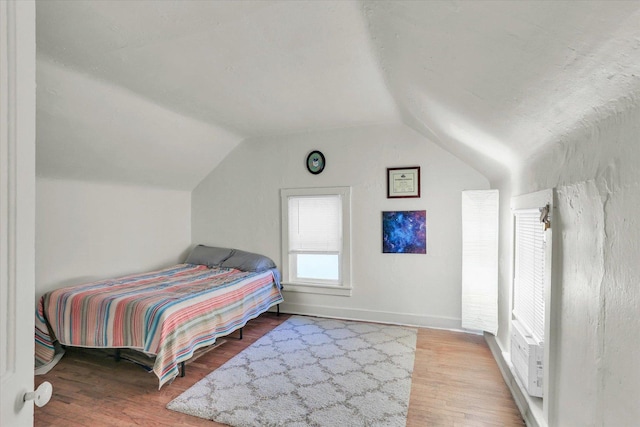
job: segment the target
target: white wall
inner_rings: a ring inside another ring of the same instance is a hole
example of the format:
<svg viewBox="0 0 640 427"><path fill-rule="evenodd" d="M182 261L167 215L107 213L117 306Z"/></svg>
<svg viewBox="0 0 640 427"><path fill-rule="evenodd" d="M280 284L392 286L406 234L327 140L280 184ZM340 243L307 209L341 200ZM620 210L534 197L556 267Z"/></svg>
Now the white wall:
<svg viewBox="0 0 640 427"><path fill-rule="evenodd" d="M145 271L183 261L190 244L191 192L182 191L54 179L38 177L36 184L36 293L38 297L48 290L92 280Z"/></svg>
<svg viewBox="0 0 640 427"><path fill-rule="evenodd" d="M509 264L504 264L510 257L509 237L512 229L508 216L509 190L512 185L511 195L518 195L546 188L557 188L557 201L554 224L554 243L559 243L554 259L554 268L560 289L559 322L553 330L557 338L557 361L553 389L549 426L636 426L640 416L640 359L637 354L640 347L640 226L638 218L640 205L640 108L632 96L610 108L606 119L590 121L585 120L579 130L561 137L551 150L526 163L520 175L513 177L510 184L501 184L502 225L500 285L501 297L510 294L511 279ZM507 330L510 298L501 298L499 343L504 350L508 349Z"/></svg>
<svg viewBox="0 0 640 427"><path fill-rule="evenodd" d="M474 170L409 128L402 126L389 125L249 140L239 146L194 190L192 197L192 242L212 245L234 247L265 254L281 265L280 240L280 188L352 186L352 246L353 296L344 297L286 292L283 310L342 317L456 328L460 328L461 282L461 191L468 189L487 189L488 181ZM427 210L427 255L409 254L382 254L381 212L387 210L423 210ZM421 166L422 180L422 197L418 199L386 199L386 167ZM324 153L328 164L321 175L312 175L305 169L305 157L314 148Z"/></svg>

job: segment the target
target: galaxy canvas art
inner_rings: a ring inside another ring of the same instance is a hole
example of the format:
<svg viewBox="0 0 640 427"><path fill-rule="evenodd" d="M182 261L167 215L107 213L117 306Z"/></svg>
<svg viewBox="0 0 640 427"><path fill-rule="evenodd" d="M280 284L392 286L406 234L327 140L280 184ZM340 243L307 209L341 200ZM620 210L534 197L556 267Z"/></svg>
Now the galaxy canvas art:
<svg viewBox="0 0 640 427"><path fill-rule="evenodd" d="M383 253L403 253L426 254L426 210L420 211L390 211L382 212L383 246Z"/></svg>

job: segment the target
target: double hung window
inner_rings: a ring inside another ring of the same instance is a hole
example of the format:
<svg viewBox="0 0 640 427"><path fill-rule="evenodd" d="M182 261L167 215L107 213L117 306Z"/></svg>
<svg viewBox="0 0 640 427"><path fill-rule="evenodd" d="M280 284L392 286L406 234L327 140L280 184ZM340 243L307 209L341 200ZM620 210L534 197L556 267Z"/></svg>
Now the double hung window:
<svg viewBox="0 0 640 427"><path fill-rule="evenodd" d="M558 289L552 285L552 266L553 228L559 228L553 222L554 190L543 190L511 198L511 205L514 221L513 305L511 328L511 360L514 371L520 379L525 390L532 396L544 398L539 400L526 398L534 412L541 411L544 420L549 420L549 402L553 402L553 397L548 394L553 393L552 380L555 376L555 347L557 338L555 334L558 324Z"/></svg>
<svg viewBox="0 0 640 427"><path fill-rule="evenodd" d="M350 295L350 187L333 187L329 188L297 189L281 189L282 223L282 238L283 280L288 290L327 294Z"/></svg>
<svg viewBox="0 0 640 427"><path fill-rule="evenodd" d="M513 314L528 330L538 342L544 342L545 334L545 262L547 245L544 228L540 221L540 208L522 209L514 210L515 220L515 254Z"/></svg>

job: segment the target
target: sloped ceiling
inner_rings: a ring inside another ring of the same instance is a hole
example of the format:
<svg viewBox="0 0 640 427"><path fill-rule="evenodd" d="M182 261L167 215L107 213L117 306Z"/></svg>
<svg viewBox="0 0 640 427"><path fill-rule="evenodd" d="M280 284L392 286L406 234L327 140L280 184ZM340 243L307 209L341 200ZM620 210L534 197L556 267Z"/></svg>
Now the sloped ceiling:
<svg viewBox="0 0 640 427"><path fill-rule="evenodd" d="M391 1L354 2L338 1L37 1L37 167L39 175L148 184L190 190L243 139L255 136L330 129L401 121L471 164L491 179L508 172L528 157L552 143L560 135L606 111L606 107L640 91L640 2L413 2Z"/></svg>

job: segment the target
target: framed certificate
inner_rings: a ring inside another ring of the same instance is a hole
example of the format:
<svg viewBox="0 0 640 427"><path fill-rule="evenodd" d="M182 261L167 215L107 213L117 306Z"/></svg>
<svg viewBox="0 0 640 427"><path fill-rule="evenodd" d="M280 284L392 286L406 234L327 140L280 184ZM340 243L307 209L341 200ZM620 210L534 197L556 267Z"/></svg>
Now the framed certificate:
<svg viewBox="0 0 640 427"><path fill-rule="evenodd" d="M387 168L387 198L420 198L420 167L414 166L415 167L391 168Z"/></svg>

